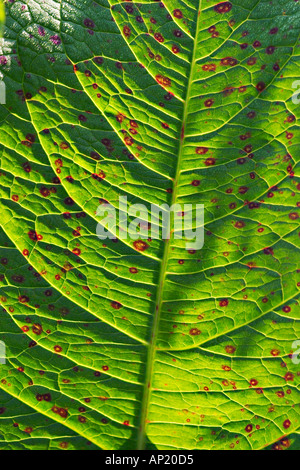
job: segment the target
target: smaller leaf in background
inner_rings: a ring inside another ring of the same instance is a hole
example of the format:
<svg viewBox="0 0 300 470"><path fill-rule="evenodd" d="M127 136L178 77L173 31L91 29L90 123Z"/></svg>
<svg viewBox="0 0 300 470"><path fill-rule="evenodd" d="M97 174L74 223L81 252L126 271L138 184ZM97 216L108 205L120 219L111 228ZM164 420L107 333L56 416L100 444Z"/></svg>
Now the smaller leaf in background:
<svg viewBox="0 0 300 470"><path fill-rule="evenodd" d="M0 0L0 35L2 38L3 27L5 19L5 11L4 6L2 0Z"/></svg>
<svg viewBox="0 0 300 470"><path fill-rule="evenodd" d="M2 25L4 22L5 16L5 12L3 2L0 0L0 20Z"/></svg>

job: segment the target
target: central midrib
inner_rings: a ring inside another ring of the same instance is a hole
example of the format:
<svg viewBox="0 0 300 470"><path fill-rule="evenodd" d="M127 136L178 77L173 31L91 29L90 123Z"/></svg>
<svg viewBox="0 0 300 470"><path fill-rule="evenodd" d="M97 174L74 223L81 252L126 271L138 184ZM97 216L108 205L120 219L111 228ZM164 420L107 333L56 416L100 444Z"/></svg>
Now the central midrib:
<svg viewBox="0 0 300 470"><path fill-rule="evenodd" d="M152 330L148 352L146 367L145 381L142 401L140 425L138 433L137 448L139 450L145 449L146 437L146 430L148 413L151 396L153 373L153 367L155 359L157 338L159 330L162 302L163 291L166 274L166 269L170 251L171 237L165 243L159 278ZM186 97L184 105L181 132L176 171L174 181L171 206L176 203L178 190L178 180L179 180L185 137L185 127L188 114L188 110L193 73L196 60L196 47L198 42L199 20L201 13L201 6L202 0L199 0L199 7L197 13L196 27L193 47L192 58L188 80Z"/></svg>

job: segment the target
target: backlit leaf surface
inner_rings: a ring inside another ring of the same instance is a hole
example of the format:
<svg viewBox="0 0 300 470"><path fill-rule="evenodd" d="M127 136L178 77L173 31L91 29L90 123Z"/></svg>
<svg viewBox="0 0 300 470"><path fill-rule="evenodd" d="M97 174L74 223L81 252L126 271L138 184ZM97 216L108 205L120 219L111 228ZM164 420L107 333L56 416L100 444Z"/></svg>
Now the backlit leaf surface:
<svg viewBox="0 0 300 470"><path fill-rule="evenodd" d="M300 105L292 98L299 73L300 4L293 0L240 0L218 3L214 0L120 2L103 0L26 0L7 2L5 37L0 53L0 70L7 88L6 104L0 109L0 302L0 340L6 344L6 363L0 366L0 449L299 449L300 408L299 365L291 361L292 343L300 337L299 190ZM117 207L119 196L127 196L129 204L197 203L205 205L205 242L202 250L187 252L184 240L148 240L144 245L128 240L98 240L96 210L103 200Z"/></svg>

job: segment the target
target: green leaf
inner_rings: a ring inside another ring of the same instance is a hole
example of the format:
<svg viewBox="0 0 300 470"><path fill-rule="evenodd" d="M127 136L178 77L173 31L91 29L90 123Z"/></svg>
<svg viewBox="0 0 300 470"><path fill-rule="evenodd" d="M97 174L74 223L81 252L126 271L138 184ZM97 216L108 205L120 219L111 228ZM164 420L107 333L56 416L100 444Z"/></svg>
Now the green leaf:
<svg viewBox="0 0 300 470"><path fill-rule="evenodd" d="M170 0L135 2L27 0L7 2L5 40L0 52L0 70L5 79L7 99L0 112L0 181L1 213L0 254L0 339L6 345L6 363L0 366L0 449L244 449L283 448L300 449L299 367L292 357L294 342L300 338L299 205L299 125L300 109L296 93L299 64L300 5L292 0L235 0L231 2ZM99 240L96 233L98 205L105 200L116 207L120 196L126 196L129 204L170 204L205 204L205 241L202 250L186 250L185 240L149 240L143 245L130 240Z"/></svg>
<svg viewBox="0 0 300 470"><path fill-rule="evenodd" d="M2 0L0 2L0 19L1 33L2 31L2 27L4 23L5 19L5 11L4 6Z"/></svg>

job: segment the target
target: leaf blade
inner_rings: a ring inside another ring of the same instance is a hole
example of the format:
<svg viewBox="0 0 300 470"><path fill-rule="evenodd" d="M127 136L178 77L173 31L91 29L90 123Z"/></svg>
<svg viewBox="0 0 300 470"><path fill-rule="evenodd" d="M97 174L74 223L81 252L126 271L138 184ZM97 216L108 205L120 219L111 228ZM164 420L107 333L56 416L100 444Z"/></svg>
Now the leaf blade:
<svg viewBox="0 0 300 470"><path fill-rule="evenodd" d="M280 4L269 11L266 2L248 1L247 5L227 2L202 8L199 16L195 6L167 2L165 10L158 4L131 5L96 2L91 7L79 2L62 3L61 8L48 4L42 17L31 1L16 25L17 4L9 6L7 34L10 41L17 40L22 64L12 63L5 69L14 113L2 107L2 169L3 257L14 267L4 265L3 306L14 309L4 318L11 328L27 326L26 336L38 342L39 354L26 351L25 338L16 350L13 334L5 335L9 353L9 365L0 371L4 378L13 370L14 395L32 407L66 428L76 442L76 433L101 448L232 448L262 448L298 427L296 387L286 406L276 393L291 390L285 373L293 374L292 382L298 380L295 366L289 362L287 371L280 366L299 330L297 314L298 299L297 266L293 258L298 241L293 197L294 169L297 178L297 124L284 118L300 111L291 101L294 63L299 32L296 28L285 37L265 30L257 58L253 44L267 17L274 27L273 12L280 13L275 23L287 33ZM132 241L107 242L100 250L95 234L95 209L103 197L116 206L120 194L126 194L131 203L206 202L207 241L201 253L187 253L183 242L173 241L165 243L153 240L145 252L135 251ZM41 356L47 378L37 379L29 393L17 370L19 353L30 377ZM35 403L36 394L45 383L55 391L54 404ZM23 267L24 249L29 251L29 261L41 281L29 280ZM293 326L293 332L282 339L277 328L268 325ZM296 21L299 15L297 5L287 4L288 16ZM273 103L280 82L284 83L282 103ZM277 70L279 50L288 57ZM281 309L289 307L294 312L293 322ZM286 154L291 156L295 167L287 170ZM254 333L260 347L248 340L248 332ZM20 288L16 272L24 270ZM19 67L23 68L23 83L19 83ZM280 163L272 161L275 153L280 154ZM275 346L281 349L277 357L272 356ZM44 238L36 241L33 229ZM276 203L260 202L266 196L271 200ZM88 413L77 412L83 405ZM18 35L24 26L27 34ZM117 56L114 49L123 45ZM134 266L140 275L129 271ZM95 180L92 175L106 175Z"/></svg>

